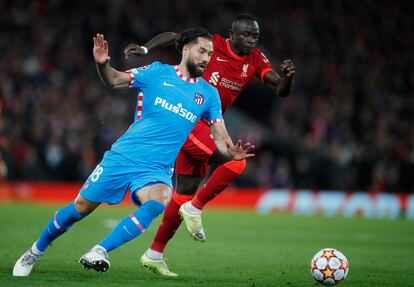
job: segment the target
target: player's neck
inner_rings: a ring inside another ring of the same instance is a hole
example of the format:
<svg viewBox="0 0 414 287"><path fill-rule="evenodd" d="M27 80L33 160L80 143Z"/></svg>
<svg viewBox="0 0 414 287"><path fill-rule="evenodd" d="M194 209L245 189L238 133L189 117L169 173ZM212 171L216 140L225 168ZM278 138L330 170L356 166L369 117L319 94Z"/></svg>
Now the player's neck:
<svg viewBox="0 0 414 287"><path fill-rule="evenodd" d="M230 42L230 46L229 44L231 50L232 50L233 53L240 57L246 56L242 53L242 51L236 47L235 46L232 41L228 41Z"/></svg>
<svg viewBox="0 0 414 287"><path fill-rule="evenodd" d="M185 62L181 62L177 67L178 67L179 73L181 73L184 78L187 79L196 81L197 79L196 77L192 77L189 71L187 64Z"/></svg>
<svg viewBox="0 0 414 287"><path fill-rule="evenodd" d="M184 62L182 62L177 66L182 75L187 78L191 78L190 73L187 66Z"/></svg>
<svg viewBox="0 0 414 287"><path fill-rule="evenodd" d="M175 68L175 71L178 77L185 81L190 83L194 83L198 82L199 78L193 78L186 75L183 72L187 71L187 74L190 75L190 73L186 64L183 68L182 65L180 69L180 65L177 65L173 68Z"/></svg>

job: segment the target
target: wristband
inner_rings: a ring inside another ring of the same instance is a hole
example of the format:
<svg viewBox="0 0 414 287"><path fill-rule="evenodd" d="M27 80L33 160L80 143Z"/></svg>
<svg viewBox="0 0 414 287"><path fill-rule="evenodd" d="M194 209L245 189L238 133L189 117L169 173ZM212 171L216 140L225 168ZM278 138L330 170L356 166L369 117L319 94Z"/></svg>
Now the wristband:
<svg viewBox="0 0 414 287"><path fill-rule="evenodd" d="M144 52L145 56L148 52L148 48L144 46L141 46L141 48Z"/></svg>

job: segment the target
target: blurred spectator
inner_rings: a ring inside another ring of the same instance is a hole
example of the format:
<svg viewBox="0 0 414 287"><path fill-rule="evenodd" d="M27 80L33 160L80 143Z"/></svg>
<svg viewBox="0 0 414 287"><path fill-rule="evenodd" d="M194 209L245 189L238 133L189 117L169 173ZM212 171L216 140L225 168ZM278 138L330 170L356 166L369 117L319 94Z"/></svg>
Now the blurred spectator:
<svg viewBox="0 0 414 287"><path fill-rule="evenodd" d="M4 181L7 177L8 173L7 166L2 154L0 152L0 182Z"/></svg>

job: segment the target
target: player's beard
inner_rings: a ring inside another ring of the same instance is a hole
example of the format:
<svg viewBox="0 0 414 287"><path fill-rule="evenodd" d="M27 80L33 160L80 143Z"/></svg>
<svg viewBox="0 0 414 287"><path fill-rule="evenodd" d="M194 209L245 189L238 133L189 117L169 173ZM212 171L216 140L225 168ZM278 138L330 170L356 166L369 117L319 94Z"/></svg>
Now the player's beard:
<svg viewBox="0 0 414 287"><path fill-rule="evenodd" d="M190 77L195 78L202 76L204 72L204 68L203 70L199 68L198 67L190 57L189 57L186 64L187 66L188 72L189 70Z"/></svg>

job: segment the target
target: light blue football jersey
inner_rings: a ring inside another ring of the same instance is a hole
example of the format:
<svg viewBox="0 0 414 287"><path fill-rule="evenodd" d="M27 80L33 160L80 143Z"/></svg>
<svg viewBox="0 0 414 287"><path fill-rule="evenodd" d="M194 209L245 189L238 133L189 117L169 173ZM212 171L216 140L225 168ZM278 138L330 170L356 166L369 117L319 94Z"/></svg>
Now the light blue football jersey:
<svg viewBox="0 0 414 287"><path fill-rule="evenodd" d="M221 104L217 90L200 77L196 79L188 79L181 74L176 66L167 65L155 61L150 65L139 68L135 68L127 71L131 77L130 88L138 88L138 100L134 122L126 132L112 145L111 152L117 153L139 165L153 168L169 169L173 168L174 162L181 147L196 123L201 118L205 118L211 123L222 121Z"/></svg>

